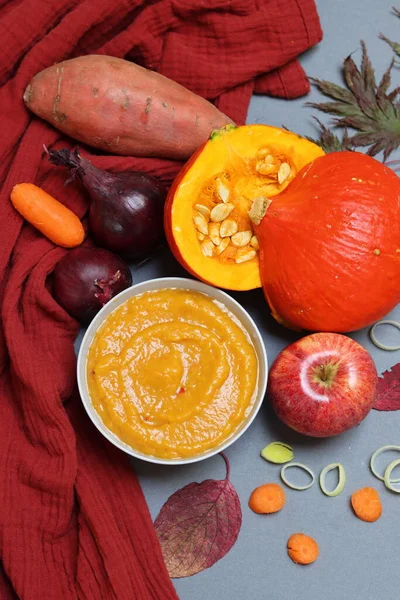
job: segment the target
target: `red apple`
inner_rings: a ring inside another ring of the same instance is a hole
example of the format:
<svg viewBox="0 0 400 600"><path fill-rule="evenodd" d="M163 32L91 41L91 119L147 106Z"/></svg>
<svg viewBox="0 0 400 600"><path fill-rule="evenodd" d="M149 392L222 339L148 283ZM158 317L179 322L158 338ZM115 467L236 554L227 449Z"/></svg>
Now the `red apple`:
<svg viewBox="0 0 400 600"><path fill-rule="evenodd" d="M339 434L356 426L366 417L374 403L378 378L374 362L368 351L349 337L333 333L317 333L305 337L287 347L278 355L269 372L268 389L268 396L277 415L286 425L299 432L314 437L327 437Z"/></svg>

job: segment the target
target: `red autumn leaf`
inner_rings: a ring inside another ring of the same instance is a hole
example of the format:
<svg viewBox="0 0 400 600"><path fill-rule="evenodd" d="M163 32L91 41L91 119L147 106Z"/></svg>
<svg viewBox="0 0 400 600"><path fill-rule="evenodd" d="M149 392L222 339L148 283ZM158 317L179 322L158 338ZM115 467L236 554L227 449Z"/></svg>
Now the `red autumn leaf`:
<svg viewBox="0 0 400 600"><path fill-rule="evenodd" d="M400 410L400 363L398 363L389 370L385 371L382 376L378 378L377 395L373 409L381 411L391 411Z"/></svg>
<svg viewBox="0 0 400 600"><path fill-rule="evenodd" d="M171 578L180 578L190 576L210 567L226 555L236 541L240 530L242 519L241 505L237 494L229 479L230 468L227 457L221 452L226 464L226 478L222 480L206 480L201 483L192 483L175 492L165 503L155 521L155 528L159 538L165 562Z"/></svg>

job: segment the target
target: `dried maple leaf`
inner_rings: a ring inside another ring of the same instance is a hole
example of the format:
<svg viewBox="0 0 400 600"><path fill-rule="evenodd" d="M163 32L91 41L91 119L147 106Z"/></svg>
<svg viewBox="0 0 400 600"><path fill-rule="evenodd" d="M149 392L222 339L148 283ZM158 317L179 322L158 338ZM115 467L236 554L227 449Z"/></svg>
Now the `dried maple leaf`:
<svg viewBox="0 0 400 600"><path fill-rule="evenodd" d="M385 371L378 380L377 395L373 409L381 411L389 411L400 410L400 363L398 363L389 370Z"/></svg>
<svg viewBox="0 0 400 600"><path fill-rule="evenodd" d="M395 53L400 57L400 44L392 41L382 34L380 34L380 38L389 44ZM395 16L400 17L400 11L394 7L393 8L393 12L397 15Z"/></svg>
<svg viewBox="0 0 400 600"><path fill-rule="evenodd" d="M374 71L367 53L365 43L361 41L362 49L362 61L360 71L350 55L344 60L343 73L347 89L331 82L317 79L310 79L324 95L335 101L322 103L307 103L307 105L337 117L332 123L336 126L355 129L359 132L346 139L346 144L355 147L368 147L368 154L374 156L383 150L384 161L400 144L400 102L396 100L399 93L400 88L396 88L388 93L391 82L391 72L394 62L393 60L377 86Z"/></svg>
<svg viewBox="0 0 400 600"><path fill-rule="evenodd" d="M170 577L179 578L190 576L210 567L226 555L236 541L241 526L242 518L241 505L237 494L229 479L229 463L227 457L221 452L226 464L226 478L222 480L206 480L201 483L191 483L171 495L165 503L155 521L155 528L159 538L164 558Z"/></svg>
<svg viewBox="0 0 400 600"><path fill-rule="evenodd" d="M326 153L341 151L346 150L354 150L354 145L352 144L348 135L347 129L345 129L344 133L341 139L330 130L318 119L315 116L314 118L317 122L319 126L320 132L319 139L315 139L307 136L308 140L319 145Z"/></svg>
<svg viewBox="0 0 400 600"><path fill-rule="evenodd" d="M395 52L398 57L400 57L400 44L392 41L384 35L382 34L381 33L379 37L391 46L392 50Z"/></svg>

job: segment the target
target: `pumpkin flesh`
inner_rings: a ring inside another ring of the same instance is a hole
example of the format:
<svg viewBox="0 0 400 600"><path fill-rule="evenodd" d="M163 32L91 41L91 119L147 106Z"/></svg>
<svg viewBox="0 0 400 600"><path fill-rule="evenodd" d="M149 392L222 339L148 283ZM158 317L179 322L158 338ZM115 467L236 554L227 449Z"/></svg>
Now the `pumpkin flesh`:
<svg viewBox="0 0 400 600"><path fill-rule="evenodd" d="M194 276L212 285L231 290L250 290L261 286L259 269L257 240L252 238L254 231L248 212L255 197L262 196L272 197L281 192L304 166L315 158L324 154L320 147L288 131L264 125L249 125L241 127L228 126L213 133L209 141L197 151L185 166L171 187L165 206L165 231L171 249L178 261ZM215 224L207 213L222 204L234 206L228 216ZM245 236L232 235L218 238L218 233L227 220L236 223L238 233ZM194 222L199 219L199 205L206 216L207 226L205 235ZM242 240L247 242L241 246L236 246ZM204 253L208 246L210 256Z"/></svg>

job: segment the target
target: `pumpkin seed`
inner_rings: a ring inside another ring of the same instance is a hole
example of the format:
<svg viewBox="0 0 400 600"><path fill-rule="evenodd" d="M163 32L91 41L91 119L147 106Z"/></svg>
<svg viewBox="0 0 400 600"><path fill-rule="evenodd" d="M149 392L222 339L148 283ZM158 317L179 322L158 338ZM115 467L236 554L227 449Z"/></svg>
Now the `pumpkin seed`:
<svg viewBox="0 0 400 600"><path fill-rule="evenodd" d="M228 237L226 237L222 239L219 245L216 249L216 254L219 255L229 246L230 240Z"/></svg>
<svg viewBox="0 0 400 600"><path fill-rule="evenodd" d="M238 232L231 237L232 244L237 247L243 247L248 245L249 244L252 237L252 231L248 230L246 231Z"/></svg>
<svg viewBox="0 0 400 600"><path fill-rule="evenodd" d="M256 170L259 174L264 175L272 175L276 174L277 170L278 170L276 165L274 164L268 164L264 162L261 163L257 163L256 168Z"/></svg>
<svg viewBox="0 0 400 600"><path fill-rule="evenodd" d="M211 240L215 246L219 246L221 241L220 232L220 224L218 223L214 223L214 222L209 224L209 235Z"/></svg>
<svg viewBox="0 0 400 600"><path fill-rule="evenodd" d="M250 244L255 250L259 250L259 244L258 239L255 235L251 237Z"/></svg>
<svg viewBox="0 0 400 600"><path fill-rule="evenodd" d="M201 245L201 249L204 256L208 257L212 257L214 253L214 246L210 239L206 239Z"/></svg>
<svg viewBox="0 0 400 600"><path fill-rule="evenodd" d="M256 167L256 171L262 175L266 175L273 176L277 173L278 169L276 158L268 152L264 154L264 152L259 154L262 158L257 162Z"/></svg>
<svg viewBox="0 0 400 600"><path fill-rule="evenodd" d="M247 212L252 222L259 226L268 209L272 201L269 199L262 197L257 197L253 202L250 211Z"/></svg>
<svg viewBox="0 0 400 600"><path fill-rule="evenodd" d="M195 204L195 209L208 220L209 220L210 216L210 209L207 207L201 204Z"/></svg>
<svg viewBox="0 0 400 600"><path fill-rule="evenodd" d="M284 162L280 165L278 172L278 183L281 184L285 182L288 178L290 176L291 170L290 166L288 163Z"/></svg>
<svg viewBox="0 0 400 600"><path fill-rule="evenodd" d="M199 232L197 234L197 238L199 241L203 241L205 239L205 235Z"/></svg>
<svg viewBox="0 0 400 600"><path fill-rule="evenodd" d="M268 156L266 155L272 156L269 148L263 148L259 150L257 154L258 156L263 157Z"/></svg>
<svg viewBox="0 0 400 600"><path fill-rule="evenodd" d="M235 261L238 264L252 260L256 255L256 254L255 250L247 248L245 248L238 251Z"/></svg>
<svg viewBox="0 0 400 600"><path fill-rule="evenodd" d="M221 222L225 220L230 214L233 210L234 209L234 205L229 203L225 204L222 203L217 205L211 210L210 217L213 222Z"/></svg>
<svg viewBox="0 0 400 600"><path fill-rule="evenodd" d="M217 178L216 183L217 192L221 199L223 203L226 203L228 200L230 192L228 188L218 179Z"/></svg>
<svg viewBox="0 0 400 600"><path fill-rule="evenodd" d="M194 216L193 220L196 228L201 234L208 235L208 225L207 221L203 215L199 213L198 213Z"/></svg>
<svg viewBox="0 0 400 600"><path fill-rule="evenodd" d="M220 230L219 234L221 238L225 238L234 235L238 230L238 225L234 220L230 219L226 219L221 223Z"/></svg>

